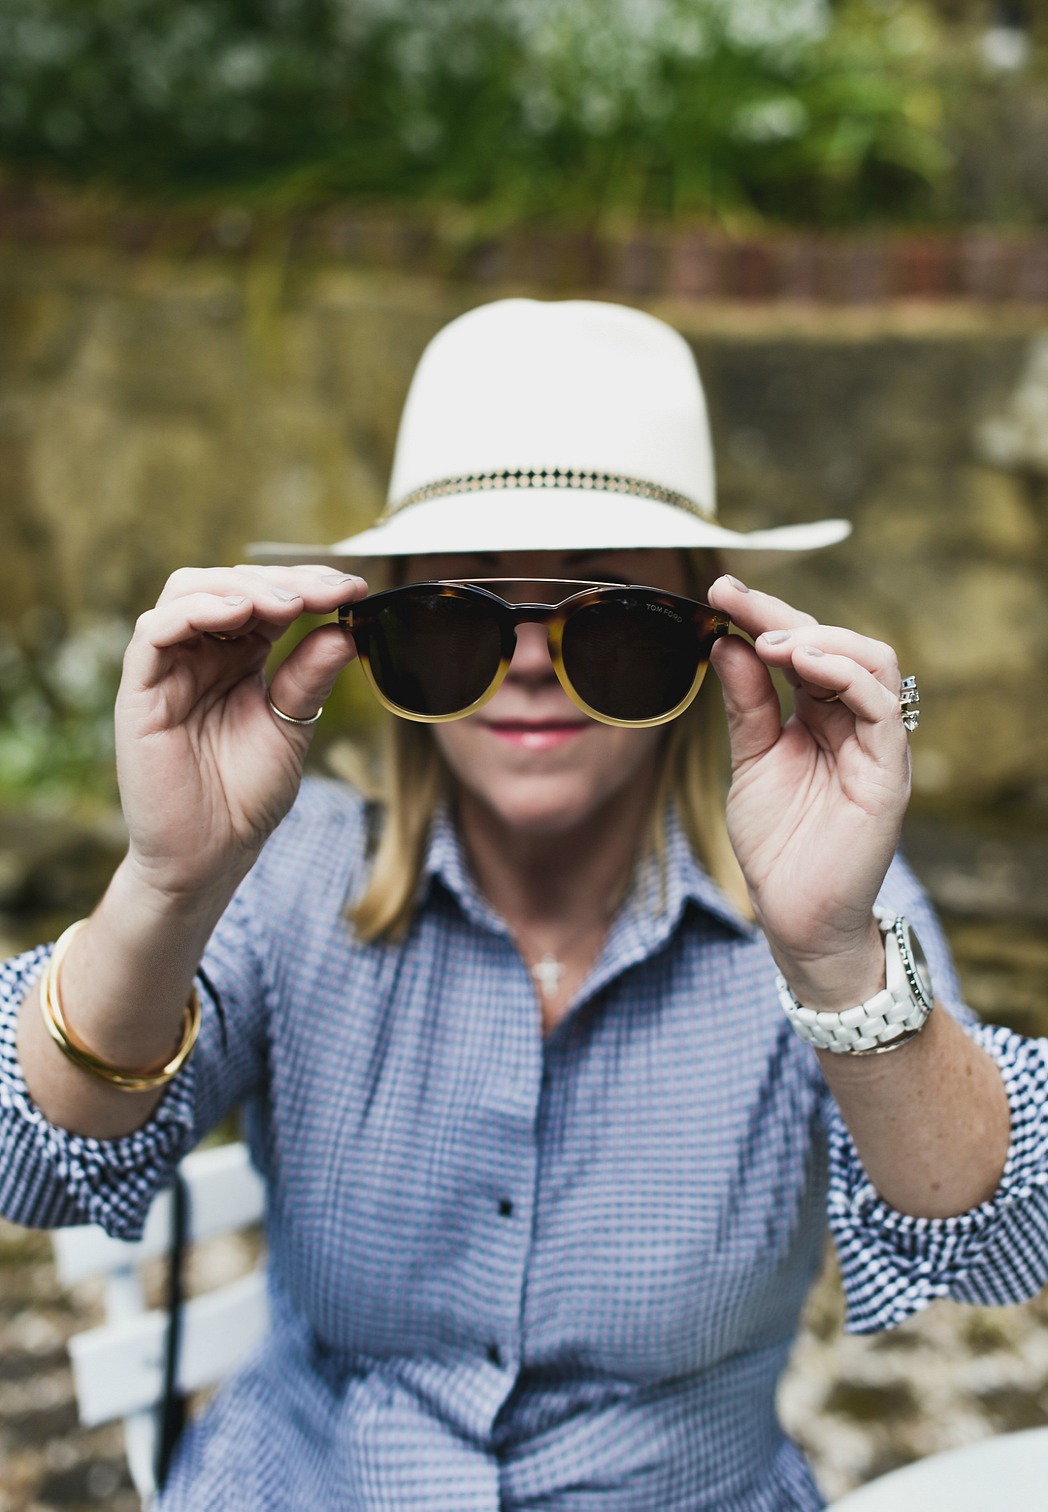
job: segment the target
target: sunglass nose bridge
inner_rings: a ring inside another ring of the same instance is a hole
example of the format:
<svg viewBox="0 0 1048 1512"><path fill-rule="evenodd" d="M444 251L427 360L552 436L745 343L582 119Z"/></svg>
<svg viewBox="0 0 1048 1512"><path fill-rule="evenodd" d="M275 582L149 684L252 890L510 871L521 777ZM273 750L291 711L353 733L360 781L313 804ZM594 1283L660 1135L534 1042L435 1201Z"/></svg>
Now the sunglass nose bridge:
<svg viewBox="0 0 1048 1512"><path fill-rule="evenodd" d="M510 604L515 625L534 623L548 626L552 618L559 613L558 606L538 603Z"/></svg>

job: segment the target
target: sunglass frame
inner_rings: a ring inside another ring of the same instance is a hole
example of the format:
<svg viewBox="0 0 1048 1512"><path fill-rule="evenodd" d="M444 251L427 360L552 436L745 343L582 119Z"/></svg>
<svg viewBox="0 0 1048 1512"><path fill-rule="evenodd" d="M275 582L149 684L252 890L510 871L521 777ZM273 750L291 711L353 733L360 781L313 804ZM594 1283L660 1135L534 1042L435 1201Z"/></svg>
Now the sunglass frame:
<svg viewBox="0 0 1048 1512"><path fill-rule="evenodd" d="M339 624L353 633L362 670L379 703L393 714L420 723L445 723L464 718L482 708L497 692L508 672L516 645L516 627L523 623L539 623L545 627L551 660L557 679L575 706L600 723L623 728L649 728L670 722L684 712L694 699L706 673L713 644L729 632L730 618L705 603L646 585L578 580L501 577L439 580L401 585L339 607ZM701 618L700 644L708 638L708 646L699 656L690 689L669 711L644 719L625 719L605 714L588 703L575 688L564 662L563 641L566 624L575 613L607 598L610 593L623 591L648 594L655 603L699 627ZM420 713L397 704L381 689L372 670L369 640L379 609L394 597L419 590L450 597L483 597L500 632L501 652L498 667L482 695L456 712L440 714ZM574 587L580 590L554 602L511 602L493 591L493 585L504 587L515 584L536 589Z"/></svg>

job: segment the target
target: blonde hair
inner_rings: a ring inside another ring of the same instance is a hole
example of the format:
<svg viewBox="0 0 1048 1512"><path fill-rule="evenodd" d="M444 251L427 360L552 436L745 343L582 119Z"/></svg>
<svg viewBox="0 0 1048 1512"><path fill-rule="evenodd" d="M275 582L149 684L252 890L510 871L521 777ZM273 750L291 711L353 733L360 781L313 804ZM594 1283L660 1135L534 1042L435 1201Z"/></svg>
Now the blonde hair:
<svg viewBox="0 0 1048 1512"><path fill-rule="evenodd" d="M380 784L369 783L358 760L339 763L341 773L369 792L382 814L372 865L362 892L351 904L347 914L359 937L366 941L401 938L410 927L431 823L438 803L453 796L453 780L430 730L425 725L389 716L383 734ZM729 900L747 917L751 912L745 884L728 837L725 815L728 767L723 723L716 711L715 675L709 674L690 708L667 728L648 820L645 851L664 866L666 850L666 816L671 805L696 857ZM702 595L721 568L711 553L686 552L690 591Z"/></svg>

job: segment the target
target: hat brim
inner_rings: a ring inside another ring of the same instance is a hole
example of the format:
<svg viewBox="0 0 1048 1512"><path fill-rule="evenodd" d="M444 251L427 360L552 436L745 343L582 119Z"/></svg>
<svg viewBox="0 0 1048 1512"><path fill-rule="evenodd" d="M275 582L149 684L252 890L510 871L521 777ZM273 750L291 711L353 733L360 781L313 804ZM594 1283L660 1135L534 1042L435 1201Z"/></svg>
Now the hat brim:
<svg viewBox="0 0 1048 1512"><path fill-rule="evenodd" d="M413 555L550 550L569 551L667 548L702 549L745 554L745 560L763 564L837 544L851 534L850 522L834 518L741 534L672 505L648 499L593 490L531 487L513 511L498 507L505 495L482 491L414 503L364 531L328 546L259 541L248 546L250 560L265 564L325 564L342 567L379 558Z"/></svg>

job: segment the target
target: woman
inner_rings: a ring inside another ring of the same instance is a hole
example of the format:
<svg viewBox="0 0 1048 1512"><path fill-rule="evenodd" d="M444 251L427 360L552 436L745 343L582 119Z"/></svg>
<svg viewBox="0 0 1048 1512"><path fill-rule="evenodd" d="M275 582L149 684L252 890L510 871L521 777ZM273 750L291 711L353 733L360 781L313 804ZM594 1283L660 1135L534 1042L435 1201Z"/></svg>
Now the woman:
<svg viewBox="0 0 1048 1512"><path fill-rule="evenodd" d="M387 513L376 527L329 550L260 548L265 565L177 572L134 633L117 706L118 763L131 846L97 912L55 952L33 951L5 972L3 1208L28 1224L98 1221L131 1235L177 1159L236 1103L245 1102L254 1154L269 1183L273 1335L182 1441L160 1504L165 1509L747 1509L820 1507L807 1467L775 1422L774 1391L831 1215L856 1328L887 1327L939 1296L1012 1302L1044 1282L1045 1047L966 1024L942 940L919 888L894 854L906 801L915 696L886 646L813 619L720 569L840 539L839 521L741 536L716 523L703 395L686 344L655 319L609 305L505 302L470 313L440 333L423 358L404 412ZM358 652L396 720L384 809L331 782L301 782L312 724L335 679ZM690 700L708 659L723 690L733 766L725 833L708 698ZM342 608L342 622L313 629L263 683L269 648L301 616ZM372 599L345 563L377 561L401 593ZM794 711L783 725L771 670L793 685Z"/></svg>

